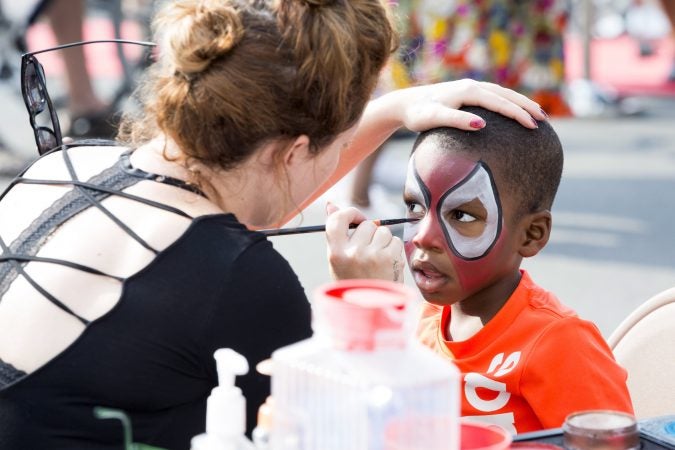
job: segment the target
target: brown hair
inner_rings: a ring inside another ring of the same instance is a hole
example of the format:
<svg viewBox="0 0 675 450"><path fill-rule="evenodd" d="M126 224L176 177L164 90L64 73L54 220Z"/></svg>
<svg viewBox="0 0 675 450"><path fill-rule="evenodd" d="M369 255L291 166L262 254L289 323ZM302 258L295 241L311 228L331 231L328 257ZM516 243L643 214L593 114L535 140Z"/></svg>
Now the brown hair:
<svg viewBox="0 0 675 450"><path fill-rule="evenodd" d="M131 145L142 144L160 131L174 139L188 157L228 170L244 160L260 145L272 139L293 138L303 134L310 138L312 151L318 152L358 120L375 86L380 71L397 44L394 30L386 9L379 0L181 0L171 2L159 13L154 24L158 33L161 55L139 90L143 108L140 116L127 115L123 121L119 139Z"/></svg>

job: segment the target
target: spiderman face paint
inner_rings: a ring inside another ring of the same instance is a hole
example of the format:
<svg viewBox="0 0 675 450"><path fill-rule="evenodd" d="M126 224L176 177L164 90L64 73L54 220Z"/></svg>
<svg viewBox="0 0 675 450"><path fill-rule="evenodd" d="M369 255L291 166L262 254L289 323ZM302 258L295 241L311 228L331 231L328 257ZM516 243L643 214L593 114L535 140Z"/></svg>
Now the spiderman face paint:
<svg viewBox="0 0 675 450"><path fill-rule="evenodd" d="M457 301L475 292L488 283L495 274L503 260L500 256L502 228L504 223L499 195L490 169L484 162L441 150L432 144L424 142L418 148L409 161L404 197L408 206L408 216L419 218L418 222L407 224L404 229L404 239L408 261L417 285L427 300L435 299L444 303Z"/></svg>

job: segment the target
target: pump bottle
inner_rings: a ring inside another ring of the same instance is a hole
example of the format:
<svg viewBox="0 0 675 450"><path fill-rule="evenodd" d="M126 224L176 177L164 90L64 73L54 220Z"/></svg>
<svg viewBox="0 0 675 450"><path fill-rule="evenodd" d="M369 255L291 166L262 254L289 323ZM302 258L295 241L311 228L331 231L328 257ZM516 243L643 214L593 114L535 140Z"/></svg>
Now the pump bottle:
<svg viewBox="0 0 675 450"><path fill-rule="evenodd" d="M248 370L247 360L241 355L230 349L218 349L214 354L217 366L219 385L213 389L207 401L206 424L206 432L191 438L191 450L255 450L255 446L246 438L245 433L246 425L245 421L246 401L240 389L234 385L235 376L247 374Z"/></svg>

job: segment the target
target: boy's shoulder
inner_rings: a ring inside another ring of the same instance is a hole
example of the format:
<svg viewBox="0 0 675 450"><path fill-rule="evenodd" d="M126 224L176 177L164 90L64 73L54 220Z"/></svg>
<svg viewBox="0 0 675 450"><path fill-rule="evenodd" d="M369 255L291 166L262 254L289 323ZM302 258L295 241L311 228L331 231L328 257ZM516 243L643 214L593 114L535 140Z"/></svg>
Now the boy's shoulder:
<svg viewBox="0 0 675 450"><path fill-rule="evenodd" d="M530 311L545 315L549 315L554 318L578 317L577 313L571 308L563 304L554 293L538 285L531 277L527 271L522 270L522 276L521 281L509 300L509 303L513 302L520 303Z"/></svg>
<svg viewBox="0 0 675 450"><path fill-rule="evenodd" d="M555 294L543 288L534 282L527 272L523 271L523 275L520 284L507 303L505 309L512 308L510 317L506 317L508 313L500 316L502 332L506 335L523 335L528 336L525 340L530 342L557 341L563 340L573 346L581 342L586 342L602 340L601 335L595 324L582 318L572 309L561 302Z"/></svg>

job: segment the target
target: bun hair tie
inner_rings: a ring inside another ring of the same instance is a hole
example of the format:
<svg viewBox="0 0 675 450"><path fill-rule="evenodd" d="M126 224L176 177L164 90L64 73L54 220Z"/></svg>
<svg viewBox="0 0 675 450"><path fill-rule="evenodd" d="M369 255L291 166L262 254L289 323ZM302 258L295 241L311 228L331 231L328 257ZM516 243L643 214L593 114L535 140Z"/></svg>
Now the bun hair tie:
<svg viewBox="0 0 675 450"><path fill-rule="evenodd" d="M325 6L330 6L336 3L336 0L300 0L304 3L310 6L318 7Z"/></svg>

